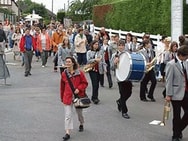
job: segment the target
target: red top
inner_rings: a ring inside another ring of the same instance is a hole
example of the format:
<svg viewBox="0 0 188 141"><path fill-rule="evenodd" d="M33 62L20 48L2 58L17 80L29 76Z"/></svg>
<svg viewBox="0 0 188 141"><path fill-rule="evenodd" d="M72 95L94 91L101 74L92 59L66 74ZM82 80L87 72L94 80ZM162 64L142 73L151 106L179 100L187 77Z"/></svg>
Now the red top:
<svg viewBox="0 0 188 141"><path fill-rule="evenodd" d="M21 38L19 46L20 46L20 50L21 52L25 52L25 36L21 36L23 37ZM36 49L36 42L35 38L31 35L30 35L32 38L32 45L34 52Z"/></svg>
<svg viewBox="0 0 188 141"><path fill-rule="evenodd" d="M86 93L85 94L86 87L87 89L88 84L87 80L84 74L81 70L76 70L74 74L72 75L71 75L70 79L73 84L74 88L79 90L78 96L80 97L84 97ZM61 100L64 104L69 105L71 105L72 101L74 96L66 76L65 71L62 73L60 85L60 92ZM68 73L69 75L71 74L69 73Z"/></svg>

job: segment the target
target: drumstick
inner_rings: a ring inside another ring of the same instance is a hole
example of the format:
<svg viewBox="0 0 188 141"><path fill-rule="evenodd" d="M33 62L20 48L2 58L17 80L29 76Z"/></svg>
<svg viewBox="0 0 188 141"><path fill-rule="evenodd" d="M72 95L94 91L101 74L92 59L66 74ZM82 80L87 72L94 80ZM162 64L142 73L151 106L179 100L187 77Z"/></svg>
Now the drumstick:
<svg viewBox="0 0 188 141"><path fill-rule="evenodd" d="M115 55L115 57L119 58L118 51L117 51ZM118 67L118 62L117 64L117 69Z"/></svg>

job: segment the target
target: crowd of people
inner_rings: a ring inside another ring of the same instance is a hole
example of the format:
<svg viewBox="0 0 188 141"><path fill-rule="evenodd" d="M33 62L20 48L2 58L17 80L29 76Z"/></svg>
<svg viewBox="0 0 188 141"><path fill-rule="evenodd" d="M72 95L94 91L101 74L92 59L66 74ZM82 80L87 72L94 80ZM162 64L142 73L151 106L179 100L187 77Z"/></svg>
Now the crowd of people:
<svg viewBox="0 0 188 141"><path fill-rule="evenodd" d="M72 112L72 100L74 96L72 93L68 83L66 73L67 73L75 87L75 94L83 96L88 85L88 81L85 76L84 71L89 73L92 87L91 98L94 104L100 104L100 99L99 88L104 86L104 78L106 74L109 89L113 87L113 83L111 73L118 69L118 64L120 60L120 56L125 53L136 53L141 54L145 57L146 65L150 68L140 81L140 100L144 102L155 102L154 93L158 80L167 83L162 94L167 101L172 101L173 111L173 141L178 141L182 136L182 132L188 123L188 105L187 107L188 97L187 90L184 90L188 82L184 79L187 74L183 72L178 72L176 66L176 62L184 61L184 65L188 67L185 60L188 58L188 41L183 35L179 36L179 42L171 41L171 37L163 36L160 42L157 46L154 46L149 34L145 34L141 43L137 42L137 37L132 35L131 33L127 33L124 39L120 39L119 34L109 35L103 26L97 34L94 33L93 23L89 26L84 24L83 27L76 24L66 30L63 25L57 22L41 27L39 27L34 25L30 26L23 23L19 23L15 25L10 24L8 32L2 32L3 30L2 25L0 32L0 46L4 42L8 42L9 48L11 48L13 52L13 56L14 60L21 60L21 64L25 69L24 76L27 77L31 75L31 67L33 56L34 54L37 62L41 58L41 67L45 69L49 55L54 57L53 62L54 64L53 69L55 73L59 70L61 77L61 101L63 102L65 109L65 125L66 135L62 138L67 141L70 137L70 130L73 129ZM117 78L117 82L120 96L118 100L116 100L118 111L121 112L123 118L129 119L128 108L126 102L130 97L132 93L133 83L129 80L124 80L122 81ZM80 109L76 109L80 123L79 131L83 131L84 118ZM180 114L181 108L182 106L185 113L182 120ZM152 82L149 86L148 82ZM178 81L175 82L177 77ZM179 66L180 69L183 68Z"/></svg>

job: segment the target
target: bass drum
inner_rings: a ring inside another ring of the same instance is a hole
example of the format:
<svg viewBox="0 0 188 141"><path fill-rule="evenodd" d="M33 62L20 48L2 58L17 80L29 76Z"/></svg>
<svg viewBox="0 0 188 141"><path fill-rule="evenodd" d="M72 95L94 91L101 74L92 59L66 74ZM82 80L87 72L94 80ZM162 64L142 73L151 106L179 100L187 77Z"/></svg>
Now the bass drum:
<svg viewBox="0 0 188 141"><path fill-rule="evenodd" d="M116 76L119 81L123 81L127 80L132 81L141 81L143 78L145 74L146 70L146 60L144 56L140 53L131 53L125 52L119 56L119 61L118 65L116 69Z"/></svg>

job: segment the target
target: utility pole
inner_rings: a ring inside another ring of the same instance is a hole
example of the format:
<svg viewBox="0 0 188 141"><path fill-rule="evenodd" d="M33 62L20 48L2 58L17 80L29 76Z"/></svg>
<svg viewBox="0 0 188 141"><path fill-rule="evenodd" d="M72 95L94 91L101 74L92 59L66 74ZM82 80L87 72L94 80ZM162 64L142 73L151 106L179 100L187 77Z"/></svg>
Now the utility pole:
<svg viewBox="0 0 188 141"><path fill-rule="evenodd" d="M183 0L171 0L171 33L172 41L177 41L178 43L178 37L183 34Z"/></svg>
<svg viewBox="0 0 188 141"><path fill-rule="evenodd" d="M52 1L52 14L53 12L53 0Z"/></svg>
<svg viewBox="0 0 188 141"><path fill-rule="evenodd" d="M70 2L70 1L68 0L68 5L67 8L68 6L67 11L68 13Z"/></svg>
<svg viewBox="0 0 188 141"><path fill-rule="evenodd" d="M21 13L20 8L20 0L17 1L18 5L18 23L20 20Z"/></svg>

